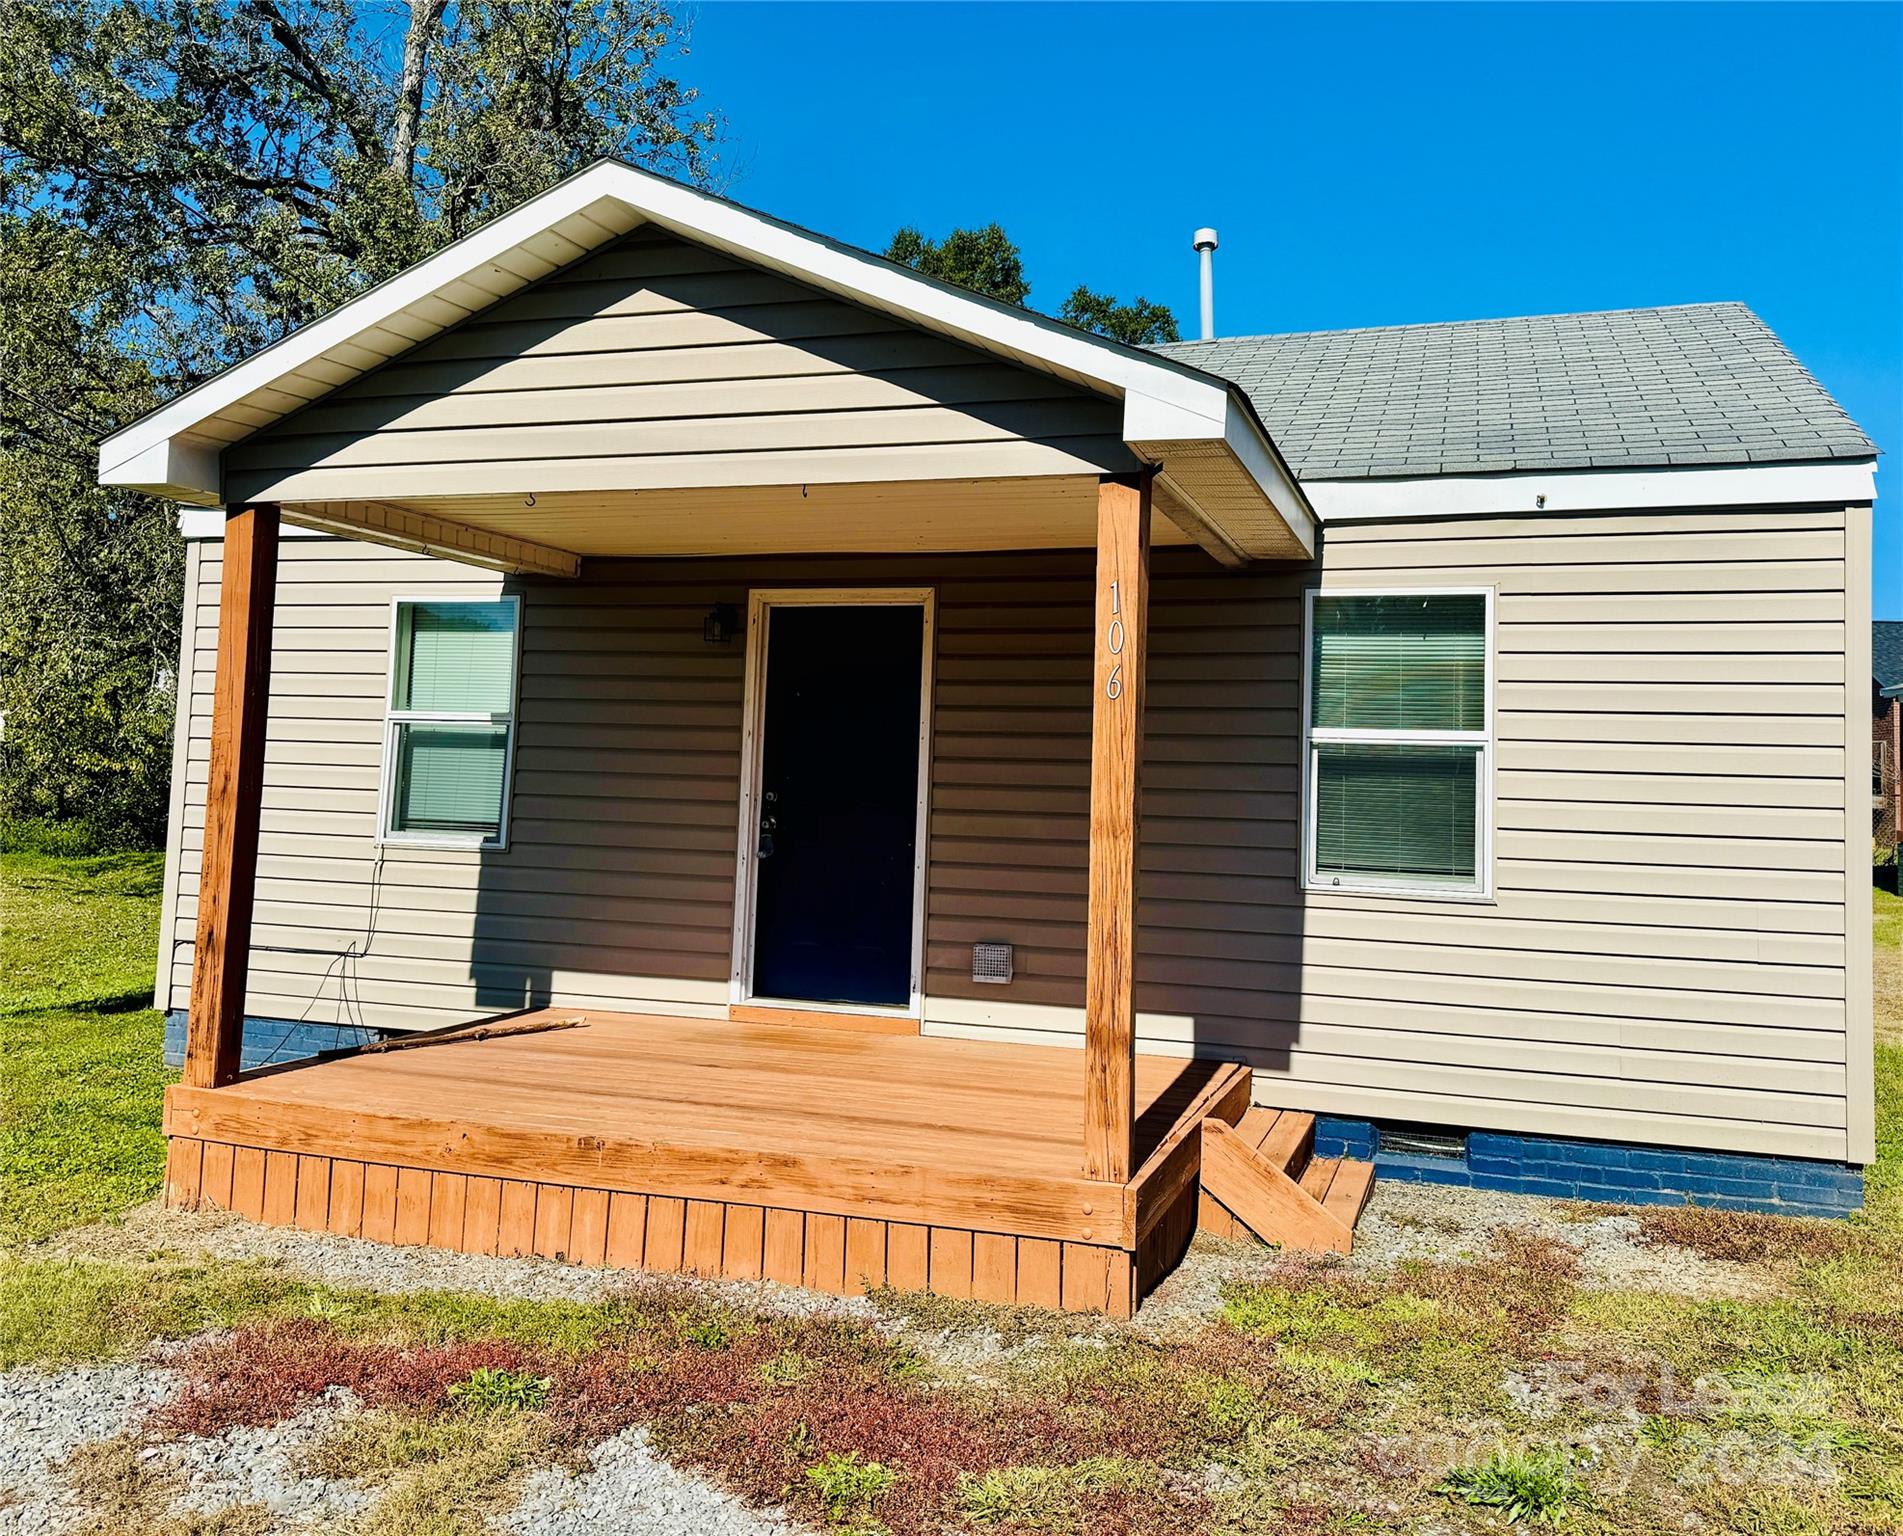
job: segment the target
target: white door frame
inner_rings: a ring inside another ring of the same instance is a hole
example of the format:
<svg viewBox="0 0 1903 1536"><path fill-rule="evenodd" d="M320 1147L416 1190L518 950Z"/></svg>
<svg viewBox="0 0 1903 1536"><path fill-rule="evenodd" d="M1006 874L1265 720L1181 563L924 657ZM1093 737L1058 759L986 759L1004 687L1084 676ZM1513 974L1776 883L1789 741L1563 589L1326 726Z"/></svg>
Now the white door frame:
<svg viewBox="0 0 1903 1536"><path fill-rule="evenodd" d="M935 589L928 587L752 588L748 603L740 795L730 993L731 1003L914 1018L923 1017L925 901L933 702ZM756 996L752 989L757 879L758 808L764 757L764 722L771 613L776 606L914 606L922 609L922 651L920 679L912 937L908 997L906 1005L841 1004Z"/></svg>

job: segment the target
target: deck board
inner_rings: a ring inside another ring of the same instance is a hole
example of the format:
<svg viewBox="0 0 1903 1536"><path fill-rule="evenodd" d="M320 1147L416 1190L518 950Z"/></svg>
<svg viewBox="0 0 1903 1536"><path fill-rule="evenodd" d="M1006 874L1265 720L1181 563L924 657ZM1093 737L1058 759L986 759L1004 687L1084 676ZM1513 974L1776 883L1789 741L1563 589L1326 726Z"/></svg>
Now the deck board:
<svg viewBox="0 0 1903 1536"><path fill-rule="evenodd" d="M499 1127L574 1135L615 1133L682 1146L743 1146L760 1151L884 1156L903 1146L936 1165L1077 1177L1082 1165L1084 1058L1078 1050L588 1011L582 1027L297 1064L248 1075L230 1089L256 1104L299 1104L366 1113L455 1117ZM1208 1064L1141 1055L1137 1060L1138 1162L1152 1150L1201 1085ZM548 1010L548 1019L575 1017L578 1010Z"/></svg>

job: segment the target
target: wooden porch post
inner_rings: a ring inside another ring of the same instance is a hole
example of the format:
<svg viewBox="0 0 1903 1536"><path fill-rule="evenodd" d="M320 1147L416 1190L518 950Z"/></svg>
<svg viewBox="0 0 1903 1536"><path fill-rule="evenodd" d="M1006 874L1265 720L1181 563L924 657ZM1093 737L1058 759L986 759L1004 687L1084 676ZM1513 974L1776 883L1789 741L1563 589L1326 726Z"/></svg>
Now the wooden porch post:
<svg viewBox="0 0 1903 1536"><path fill-rule="evenodd" d="M183 1082L194 1087L218 1087L235 1080L239 1070L257 854L279 528L278 507L267 504L229 510L225 526L216 673L196 938Z"/></svg>
<svg viewBox="0 0 1903 1536"><path fill-rule="evenodd" d="M1133 1172L1134 1082L1134 1017L1133 998L1139 775L1143 733L1151 493L1148 475L1136 480L1104 479L1099 486L1095 614L1096 622L1090 804L1086 996L1086 1087L1083 1171L1085 1178L1127 1183Z"/></svg>

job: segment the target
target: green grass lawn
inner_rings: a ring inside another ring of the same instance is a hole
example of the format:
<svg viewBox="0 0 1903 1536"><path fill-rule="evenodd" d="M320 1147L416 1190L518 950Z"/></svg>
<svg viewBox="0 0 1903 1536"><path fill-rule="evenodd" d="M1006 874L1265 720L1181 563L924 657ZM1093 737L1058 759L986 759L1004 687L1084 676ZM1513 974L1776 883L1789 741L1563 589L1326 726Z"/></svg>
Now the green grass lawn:
<svg viewBox="0 0 1903 1536"><path fill-rule="evenodd" d="M161 1093L169 1075L161 1065L162 1019L151 1007L163 858L155 852L72 858L26 853L0 853L0 1084L0 1244L11 1245L116 1213L157 1193L165 1159L160 1127Z"/></svg>
<svg viewBox="0 0 1903 1536"><path fill-rule="evenodd" d="M1873 891L1875 1022L1878 1040L1903 1045L1903 898L1879 887Z"/></svg>

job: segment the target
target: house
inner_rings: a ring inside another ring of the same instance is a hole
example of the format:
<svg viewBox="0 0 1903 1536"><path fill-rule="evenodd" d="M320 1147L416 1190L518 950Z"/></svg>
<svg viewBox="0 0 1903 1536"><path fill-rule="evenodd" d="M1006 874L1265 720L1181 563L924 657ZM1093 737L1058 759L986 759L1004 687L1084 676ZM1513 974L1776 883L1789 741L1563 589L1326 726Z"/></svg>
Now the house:
<svg viewBox="0 0 1903 1536"><path fill-rule="evenodd" d="M1129 1312L1202 1226L1346 1248L1375 1163L1382 1177L1827 1212L1854 1206L1873 1147L1870 936L1860 840L1874 446L1749 310L1718 305L1129 348L960 290L623 164L604 161L182 397L102 445L101 480L178 499L190 553L159 1001L179 1023L185 1078L167 1097L170 1199L399 1241Z"/></svg>
<svg viewBox="0 0 1903 1536"><path fill-rule="evenodd" d="M1894 855L1903 821L1903 621L1875 621L1872 626L1872 761L1873 839L1875 849Z"/></svg>

